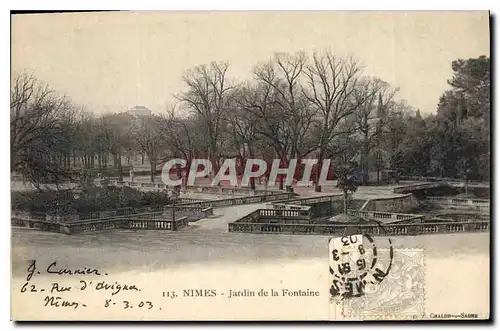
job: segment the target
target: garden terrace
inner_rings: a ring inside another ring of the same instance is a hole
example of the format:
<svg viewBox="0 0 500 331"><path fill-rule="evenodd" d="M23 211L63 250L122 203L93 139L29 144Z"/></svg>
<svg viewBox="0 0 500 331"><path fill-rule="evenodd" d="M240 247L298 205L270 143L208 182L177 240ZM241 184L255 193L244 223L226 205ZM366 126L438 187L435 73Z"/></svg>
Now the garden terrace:
<svg viewBox="0 0 500 331"><path fill-rule="evenodd" d="M441 222L418 224L390 224L382 227L376 224L294 224L270 223L247 222L253 218L258 217L258 214L253 214L251 218L232 223L229 223L229 232L262 233L285 234L316 235L332 235L341 236L359 233L368 234L375 236L415 235L445 233L468 232L488 232L490 228L490 221L468 222L459 222L455 223L449 222Z"/></svg>
<svg viewBox="0 0 500 331"><path fill-rule="evenodd" d="M294 197L294 193L260 195L209 201L182 201L176 204L149 206L134 208L123 208L89 213L85 214L53 215L41 213L33 213L21 211L13 211L11 219L12 226L71 234L76 233L116 229L157 229L176 230L191 222L213 215L213 208L256 203L285 200ZM172 222L173 211L175 211L176 220Z"/></svg>
<svg viewBox="0 0 500 331"><path fill-rule="evenodd" d="M328 210L335 210L334 205L335 197L330 196L300 199L300 204L308 204L312 208L307 210L287 209L259 209L245 216L234 222L228 224L228 232L291 234L343 235L357 233L365 233L373 235L411 235L441 233L468 232L478 232L489 231L490 223L489 219L479 218L470 218L459 220L434 218L428 219L422 214L412 214L357 210L348 210L348 215L357 218L349 222L334 222L324 215ZM330 206L325 208L325 203Z"/></svg>

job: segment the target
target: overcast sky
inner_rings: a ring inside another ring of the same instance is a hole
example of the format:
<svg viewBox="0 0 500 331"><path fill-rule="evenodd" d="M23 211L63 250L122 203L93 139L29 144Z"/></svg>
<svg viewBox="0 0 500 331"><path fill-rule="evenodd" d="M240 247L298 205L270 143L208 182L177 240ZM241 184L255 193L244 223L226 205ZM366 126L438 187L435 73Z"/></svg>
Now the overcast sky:
<svg viewBox="0 0 500 331"><path fill-rule="evenodd" d="M240 80L251 78L253 65L270 58L274 52L294 52L302 50L310 54L315 50L329 50L341 56L352 55L364 66L365 75L376 76L401 89L398 96L425 113L435 112L439 96L448 87L446 81L451 75L451 60L489 55L489 19L486 12L192 12L124 12L120 13L88 13L17 15L12 17L12 66L14 71L25 70L32 71L41 80L94 112L123 111L137 105L144 105L158 113L175 100L171 95L184 89L181 78L184 70L213 60L230 62L229 78Z"/></svg>

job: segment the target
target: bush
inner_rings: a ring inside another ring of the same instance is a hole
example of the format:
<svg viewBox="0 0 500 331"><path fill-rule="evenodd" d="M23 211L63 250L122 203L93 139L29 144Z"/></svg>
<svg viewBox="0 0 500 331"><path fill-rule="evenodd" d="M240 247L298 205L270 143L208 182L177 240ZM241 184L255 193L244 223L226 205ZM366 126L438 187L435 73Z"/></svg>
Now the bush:
<svg viewBox="0 0 500 331"><path fill-rule="evenodd" d="M67 190L56 191L51 189L50 191L38 192L39 191L29 192L12 192L12 209L33 212L52 213L59 209L61 212L70 213L74 211L75 199L71 191Z"/></svg>
<svg viewBox="0 0 500 331"><path fill-rule="evenodd" d="M67 214L84 214L94 212L130 207L135 208L153 205L169 204L170 200L167 192L144 192L128 187L119 188L115 187L86 187L78 194L70 190L52 190L40 192L36 191L28 192L12 192L12 209L22 211L64 215Z"/></svg>

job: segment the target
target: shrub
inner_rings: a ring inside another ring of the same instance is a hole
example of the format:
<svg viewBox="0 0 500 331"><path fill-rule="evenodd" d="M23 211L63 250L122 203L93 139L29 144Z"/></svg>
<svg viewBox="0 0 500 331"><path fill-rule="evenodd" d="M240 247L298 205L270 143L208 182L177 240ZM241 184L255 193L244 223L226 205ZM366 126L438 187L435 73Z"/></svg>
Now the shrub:
<svg viewBox="0 0 500 331"><path fill-rule="evenodd" d="M78 193L68 190L52 190L40 192L36 191L24 192L12 192L12 209L15 210L53 214L85 214L100 211L124 208L129 207L136 208L151 205L157 205L168 204L170 200L167 192L142 192L133 188L127 187L120 188L114 187L86 187Z"/></svg>

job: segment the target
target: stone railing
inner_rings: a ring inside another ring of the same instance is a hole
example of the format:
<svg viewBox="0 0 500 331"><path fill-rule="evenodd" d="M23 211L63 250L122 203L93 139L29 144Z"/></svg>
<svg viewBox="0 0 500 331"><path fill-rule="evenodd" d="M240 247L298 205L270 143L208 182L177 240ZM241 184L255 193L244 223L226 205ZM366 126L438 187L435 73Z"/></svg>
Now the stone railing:
<svg viewBox="0 0 500 331"><path fill-rule="evenodd" d="M472 207L478 209L490 209L490 200L486 199L463 198L443 197L436 197L430 196L426 197L426 201L434 204L443 206L462 207Z"/></svg>
<svg viewBox="0 0 500 331"><path fill-rule="evenodd" d="M447 177L440 177L418 176L400 176L400 180L416 181L431 182L441 182L457 184L463 184L464 180L463 179ZM479 184L489 186L489 183L487 182L478 181L474 180L469 180L468 183L471 184Z"/></svg>
<svg viewBox="0 0 500 331"><path fill-rule="evenodd" d="M183 204L185 203L176 204L176 206L188 205L193 206L198 206L203 208L212 207L214 208L219 207L227 207L236 205L247 204L253 204L272 201L277 201L286 200L291 198L295 196L295 193L286 193L272 194L262 195L248 196L226 199L214 200L202 201L191 203Z"/></svg>
<svg viewBox="0 0 500 331"><path fill-rule="evenodd" d="M164 206L164 213L172 217L174 216L173 210L175 209L175 212L176 217L187 217L189 221L193 222L201 219L209 217L214 215L213 211L213 207L209 207L205 208L193 206L181 206L177 207L169 206Z"/></svg>
<svg viewBox="0 0 500 331"><path fill-rule="evenodd" d="M173 205L156 205L137 208L125 208L113 210L109 210L76 215L64 215L60 216L44 214L36 214L25 212L13 211L12 217L30 220L43 220L62 223L72 223L82 221L88 222L112 219L119 217L125 217L131 215L150 213L167 212L171 215L174 208L177 216L180 217L187 216L192 221L193 217L197 219L208 217L213 215L213 208L209 207L205 208L197 206L183 205L178 205L174 207Z"/></svg>
<svg viewBox="0 0 500 331"><path fill-rule="evenodd" d="M262 190L252 190L248 187L237 187L211 186L187 186L181 189L183 192L202 193L209 193L223 195L225 194L230 195L236 194L243 195L261 195L274 194L278 194L281 192L276 192L269 190L268 191Z"/></svg>
<svg viewBox="0 0 500 331"><path fill-rule="evenodd" d="M166 215L162 212L151 213L137 214L107 219L91 220L72 222L71 223L19 218L20 217L12 217L11 222L12 226L34 229L38 229L44 231L71 234L91 232L96 232L114 229L133 229L156 230L170 230L175 231L187 226L189 221L187 217L179 217L174 220L170 219L166 219Z"/></svg>
<svg viewBox="0 0 500 331"><path fill-rule="evenodd" d="M83 214L74 215L78 218L74 220L84 221L85 220L98 220L103 219L114 218L122 216L127 216L133 214L146 213L159 212L163 210L163 205L154 205L152 206L148 206L132 208L133 207L122 208L110 210L99 211Z"/></svg>
<svg viewBox="0 0 500 331"><path fill-rule="evenodd" d="M435 188L446 185L446 183L440 182L427 182L429 183L413 184L396 187L393 189L393 193L402 194L407 194L412 192L416 190Z"/></svg>
<svg viewBox="0 0 500 331"><path fill-rule="evenodd" d="M311 208L311 206L303 205L298 205L279 203L270 203L266 205L268 208L269 209L291 210L310 210Z"/></svg>
<svg viewBox="0 0 500 331"><path fill-rule="evenodd" d="M249 223L258 223L260 218L260 211L258 210L256 210L244 216L236 221L234 222Z"/></svg>
<svg viewBox="0 0 500 331"><path fill-rule="evenodd" d="M118 229L141 230L168 230L175 231L183 228L188 225L188 221L187 217L181 217L174 220L169 219L165 219L163 213L151 213L149 214L145 214L131 215L122 219L107 220L103 220L88 222L82 222L66 225L69 229L69 234L92 232L97 232L105 230Z"/></svg>
<svg viewBox="0 0 500 331"><path fill-rule="evenodd" d="M466 222L480 220L490 220L491 218L492 217L488 214L480 213L469 213L471 214L463 213L443 213L439 214L432 215L434 219L435 218L443 220L449 220L461 222Z"/></svg>
<svg viewBox="0 0 500 331"><path fill-rule="evenodd" d="M297 210L275 209L259 209L259 217L262 219L270 218L275 219L281 219L285 218L290 219L311 219L311 210Z"/></svg>
<svg viewBox="0 0 500 331"><path fill-rule="evenodd" d="M185 198L178 198L176 201L177 204L186 204L198 202L207 201L203 199Z"/></svg>
<svg viewBox="0 0 500 331"><path fill-rule="evenodd" d="M141 182L133 181L120 181L116 179L107 179L105 180L101 180L96 182L97 184L104 185L120 187L146 188L151 189L157 189L161 190L169 188L166 184L160 183Z"/></svg>
<svg viewBox="0 0 500 331"><path fill-rule="evenodd" d="M292 234L329 235L335 235L340 236L361 233L376 236L415 235L445 233L470 232L488 232L491 224L487 221L481 221L479 222L455 223L445 222L441 223L409 224L393 224L382 227L375 225L355 225L333 224L288 224L236 222L228 224L228 232L261 233L288 234Z"/></svg>
<svg viewBox="0 0 500 331"><path fill-rule="evenodd" d="M224 195L225 194L229 195L233 194L250 195L259 195L276 194L280 194L280 192L275 192L271 190L252 190L248 187L241 187L233 188L235 187L212 186L187 186L182 188L182 192L205 193L212 193ZM139 182L137 181L120 181L117 179L107 178L103 180L98 180L95 182L99 185L104 185L122 187L126 186L131 187L137 188L156 189L162 190L167 189L172 187L162 183Z"/></svg>
<svg viewBox="0 0 500 331"><path fill-rule="evenodd" d="M370 219L375 219L390 220L391 222L407 220L423 220L426 215L414 214L410 214L394 213L386 212L368 211L348 210L347 214L353 216L362 217Z"/></svg>
<svg viewBox="0 0 500 331"><path fill-rule="evenodd" d="M416 197L412 193L406 194L394 197L386 197L370 199L366 201L360 209L360 210L365 211L374 211L387 212L404 213L418 207L419 203Z"/></svg>
<svg viewBox="0 0 500 331"><path fill-rule="evenodd" d="M313 197L301 198L297 198L284 201L280 202L286 204L292 203L298 205L309 205L320 202L328 202L343 199L343 195L341 194L335 194L333 195L328 195ZM353 195L349 195L350 198Z"/></svg>

